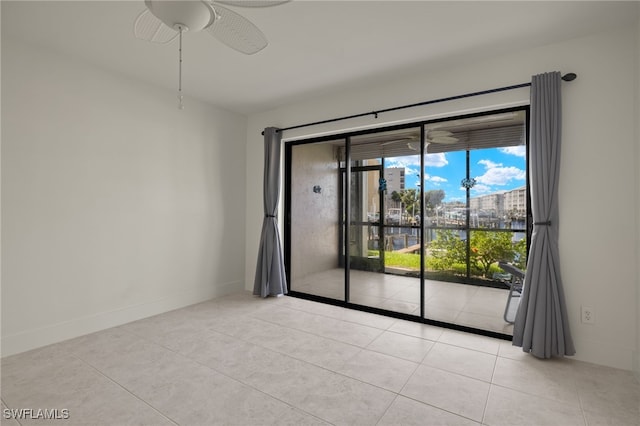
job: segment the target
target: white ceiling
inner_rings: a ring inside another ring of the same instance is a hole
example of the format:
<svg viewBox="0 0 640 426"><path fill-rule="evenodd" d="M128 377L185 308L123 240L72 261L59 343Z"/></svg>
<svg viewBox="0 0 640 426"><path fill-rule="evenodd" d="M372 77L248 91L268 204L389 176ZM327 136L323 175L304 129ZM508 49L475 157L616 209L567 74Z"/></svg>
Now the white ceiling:
<svg viewBox="0 0 640 426"><path fill-rule="evenodd" d="M638 20L639 1L614 2L610 1L504 1L496 2L474 1L318 1L295 0L281 6L269 8L231 8L256 24L271 42L267 48L251 57L237 53L203 32L185 34L183 44L183 90L187 96L193 96L229 110L249 114L354 85L382 82L391 75L471 63L482 58L530 48L630 24ZM159 45L137 40L133 34L133 21L145 7L143 1L8 1L2 0L2 36L18 39L77 57L104 68L166 88L177 89L178 67L178 43Z"/></svg>

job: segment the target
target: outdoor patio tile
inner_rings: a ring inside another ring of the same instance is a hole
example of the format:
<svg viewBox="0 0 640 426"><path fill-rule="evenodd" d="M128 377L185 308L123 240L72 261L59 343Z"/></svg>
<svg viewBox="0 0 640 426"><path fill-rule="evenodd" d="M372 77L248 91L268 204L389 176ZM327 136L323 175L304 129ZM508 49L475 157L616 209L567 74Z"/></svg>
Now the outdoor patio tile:
<svg viewBox="0 0 640 426"><path fill-rule="evenodd" d="M420 308L419 304L414 303L410 303L398 300L392 299L387 299L381 304L381 308L386 310L408 314L419 314L419 308Z"/></svg>

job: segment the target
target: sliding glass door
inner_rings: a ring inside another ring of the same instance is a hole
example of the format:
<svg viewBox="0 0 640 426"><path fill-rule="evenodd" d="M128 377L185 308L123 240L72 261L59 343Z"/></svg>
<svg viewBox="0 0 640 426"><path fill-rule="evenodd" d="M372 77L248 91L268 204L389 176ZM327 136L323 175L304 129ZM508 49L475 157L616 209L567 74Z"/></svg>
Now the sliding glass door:
<svg viewBox="0 0 640 426"><path fill-rule="evenodd" d="M339 236L345 233L343 221L340 217L342 186L339 165L336 160L337 151L344 150L345 140L328 141L287 147L285 154L287 163L285 203L287 223L286 230L285 259L291 291L343 301L345 297L345 264L339 260L343 251Z"/></svg>
<svg viewBox="0 0 640 426"><path fill-rule="evenodd" d="M349 195L350 234L349 249L350 255L349 302L358 305L405 315L420 315L420 249L421 245L419 181L420 159L420 127L410 127L385 132L357 135L350 138L350 161L351 185Z"/></svg>
<svg viewBox="0 0 640 426"><path fill-rule="evenodd" d="M526 264L529 214L526 155L528 111L525 107L494 112L292 142L286 145L285 201L287 214L285 250L291 294L390 315L502 335L510 335L516 299L510 313L505 313L511 276L497 265L499 261L506 261L522 269Z"/></svg>
<svg viewBox="0 0 640 426"><path fill-rule="evenodd" d="M427 136L427 149L425 155L425 220L427 227L426 257L424 265L425 288L424 315L426 319L511 335L513 316L520 298L514 299L510 306L510 312L506 312L511 276L499 267L498 262L505 261L524 269L526 264L528 205L526 149L527 109L523 109L426 124L425 129Z"/></svg>

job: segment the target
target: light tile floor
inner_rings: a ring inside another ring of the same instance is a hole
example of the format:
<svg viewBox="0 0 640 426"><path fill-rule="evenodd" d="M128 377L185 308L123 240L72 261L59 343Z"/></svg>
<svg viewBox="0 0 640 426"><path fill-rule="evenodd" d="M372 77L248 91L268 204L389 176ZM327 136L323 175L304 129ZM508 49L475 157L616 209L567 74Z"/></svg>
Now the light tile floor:
<svg viewBox="0 0 640 426"><path fill-rule="evenodd" d="M448 282L425 280L425 317L429 319L496 332L509 335L513 335L513 326L503 319L509 290ZM367 306L420 316L420 282L418 278L406 276L351 270L350 281L350 302ZM291 289L296 291L340 300L344 300L344 269L331 269L293 280ZM511 299L509 319L514 318L520 298Z"/></svg>
<svg viewBox="0 0 640 426"><path fill-rule="evenodd" d="M564 359L540 361L503 341L288 297L262 299L243 293L220 298L42 348L2 359L2 424L119 425L377 425L640 425L640 385L630 372ZM5 409L68 409L69 419L52 421L7 419Z"/></svg>

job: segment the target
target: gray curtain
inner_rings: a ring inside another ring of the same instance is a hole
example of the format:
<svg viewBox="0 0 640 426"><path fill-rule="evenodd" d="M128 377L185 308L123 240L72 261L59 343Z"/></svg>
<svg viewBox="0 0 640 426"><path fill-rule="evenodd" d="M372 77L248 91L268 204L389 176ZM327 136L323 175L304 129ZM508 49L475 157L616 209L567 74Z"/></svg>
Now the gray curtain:
<svg viewBox="0 0 640 426"><path fill-rule="evenodd" d="M531 93L531 127L529 152L531 200L534 226L521 302L518 309L514 325L513 345L522 347L523 351L528 352L539 358L548 358L556 356L575 355L575 350L569 328L566 306L561 279L558 242L558 186L561 139L561 75L558 71L532 76Z"/></svg>
<svg viewBox="0 0 640 426"><path fill-rule="evenodd" d="M263 297L287 294L287 287L282 246L278 229L277 215L280 187L280 169L281 135L277 128L270 127L264 129L264 171L263 192L264 216L255 277L253 294Z"/></svg>

